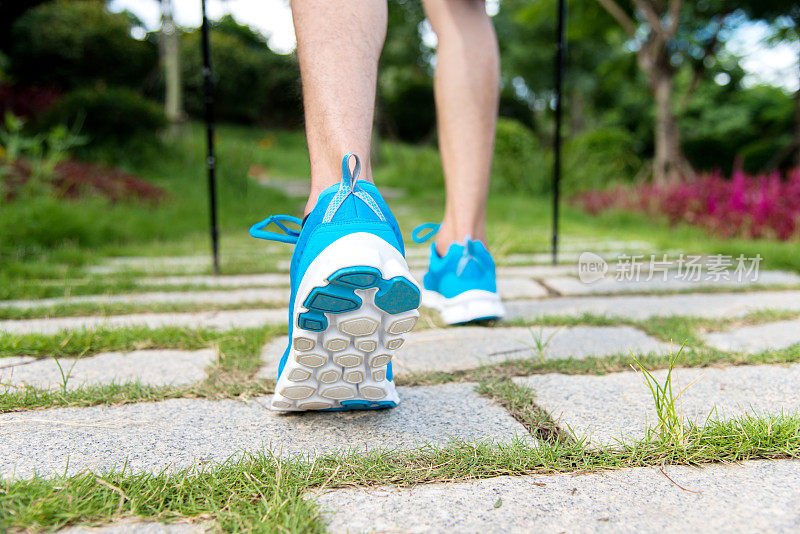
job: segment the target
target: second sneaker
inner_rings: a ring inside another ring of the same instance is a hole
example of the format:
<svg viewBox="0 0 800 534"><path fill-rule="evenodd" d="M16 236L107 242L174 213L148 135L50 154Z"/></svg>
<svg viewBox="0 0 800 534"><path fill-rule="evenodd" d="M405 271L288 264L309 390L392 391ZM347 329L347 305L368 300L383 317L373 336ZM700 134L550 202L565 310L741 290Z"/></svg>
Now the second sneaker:
<svg viewBox="0 0 800 534"><path fill-rule="evenodd" d="M445 255L441 256L436 249L435 242L431 246L430 257L428 270L423 279L422 305L438 310L444 322L448 324L461 324L477 321L499 319L505 316L505 310L497 290L496 277L496 267L491 255L482 242L467 238L464 242L451 244ZM416 227L412 233L412 239L418 243L424 243L435 235L439 228L439 224L427 223Z"/></svg>

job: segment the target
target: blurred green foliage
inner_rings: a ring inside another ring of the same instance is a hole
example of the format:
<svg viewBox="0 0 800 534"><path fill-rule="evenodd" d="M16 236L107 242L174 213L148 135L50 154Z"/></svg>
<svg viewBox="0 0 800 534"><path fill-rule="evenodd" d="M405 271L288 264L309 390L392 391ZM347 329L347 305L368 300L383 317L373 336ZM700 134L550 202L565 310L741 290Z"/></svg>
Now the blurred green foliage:
<svg viewBox="0 0 800 534"><path fill-rule="evenodd" d="M782 150L791 142L793 103L785 92L775 87L759 86L743 89L719 86L715 84L704 84L697 92L688 104L681 122L684 138L684 148L691 161L700 169L720 168L728 175L738 158L746 171L755 173L765 168L791 164L791 154Z"/></svg>
<svg viewBox="0 0 800 534"><path fill-rule="evenodd" d="M299 69L295 54L282 55L272 52L262 36L235 22L232 17L227 16L212 25L211 35L212 65L214 76L215 113L218 120L249 124L288 127L299 127L302 123L302 112L299 81ZM202 61L199 30L182 35L181 62L186 111L193 116L202 118L204 107Z"/></svg>
<svg viewBox="0 0 800 534"><path fill-rule="evenodd" d="M0 41L0 99L4 98L3 84L15 84L23 95L27 86L50 88L63 95L53 108L28 123L44 131L58 124L80 124L92 141L79 154L109 160L131 161L157 138L155 134L165 124L161 108L163 78L158 62L158 32L140 38L132 37L143 25L129 13L111 13L102 0L24 0L18 3L2 3L0 28L9 28ZM797 7L785 10L779 0L722 2L716 0L684 7L695 19L685 21L675 45L675 111L679 118L684 151L695 168L729 171L737 160L750 172L791 164L795 108L792 95L780 88L746 85L740 59L721 49L710 62L699 59L723 15L733 13L728 24L746 24L758 16L774 27L774 41L797 42ZM569 6L565 119L564 182L569 191L594 188L647 175L647 163L653 153L653 101L636 60L636 45L596 0L573 0ZM494 20L502 57L500 115L509 119L499 121L493 184L494 191L548 192L552 139L553 69L555 0L503 0ZM228 16L212 23L211 32L217 120L224 122L283 128L300 128L303 120L297 57L271 52L264 36ZM388 32L379 67L376 124L379 138L433 147L437 139L433 98L433 49L423 41L425 15L420 2L390 0L388 4ZM181 36L181 62L185 109L190 117L201 118L204 106L199 30L183 30ZM428 172L432 178L421 183L438 183L440 171L433 171L435 157L424 150L404 155L413 161L392 167L398 176ZM728 28L718 38L730 38Z"/></svg>
<svg viewBox="0 0 800 534"><path fill-rule="evenodd" d="M548 170L545 154L538 140L534 135L532 131L519 122L512 119L500 118L497 124L496 137L491 186L493 191L509 193L532 193L541 194L546 192L549 188L547 180Z"/></svg>
<svg viewBox="0 0 800 534"><path fill-rule="evenodd" d="M34 85L53 86L66 89L101 83L138 88L158 66L157 48L153 42L134 39L131 35L131 18L125 14L110 13L101 2L86 0L62 0L42 4L22 14L12 27L12 43L9 50L10 73L18 83Z"/></svg>
<svg viewBox="0 0 800 534"><path fill-rule="evenodd" d="M152 133L166 126L166 118L162 109L157 103L146 99L131 89L113 87L107 88L81 88L70 92L56 102L40 120L39 127L50 128L60 124L79 127L81 132L88 136L92 145L114 145L119 146L135 138L147 136L154 140Z"/></svg>

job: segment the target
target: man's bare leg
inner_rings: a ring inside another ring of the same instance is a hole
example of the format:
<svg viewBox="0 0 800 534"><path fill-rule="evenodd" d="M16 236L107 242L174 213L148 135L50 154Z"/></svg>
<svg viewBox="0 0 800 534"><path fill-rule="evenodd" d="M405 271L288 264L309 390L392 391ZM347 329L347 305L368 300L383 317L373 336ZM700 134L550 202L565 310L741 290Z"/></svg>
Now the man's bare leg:
<svg viewBox="0 0 800 534"><path fill-rule="evenodd" d="M305 213L312 210L322 189L341 181L340 165L343 154L354 151L363 162L361 178L372 179L369 157L376 87L378 61L386 34L387 8L385 1L371 0L292 0L291 5L297 40L297 48L302 80L306 129L310 158L312 186Z"/></svg>
<svg viewBox="0 0 800 534"><path fill-rule="evenodd" d="M499 54L495 32L482 0L424 0L424 6L429 20L438 37L437 59L434 83L437 114L439 143L446 185L446 199L444 220L437 236L437 251L443 255L452 242L461 242L468 236L485 242L486 205L494 143L499 94Z"/></svg>

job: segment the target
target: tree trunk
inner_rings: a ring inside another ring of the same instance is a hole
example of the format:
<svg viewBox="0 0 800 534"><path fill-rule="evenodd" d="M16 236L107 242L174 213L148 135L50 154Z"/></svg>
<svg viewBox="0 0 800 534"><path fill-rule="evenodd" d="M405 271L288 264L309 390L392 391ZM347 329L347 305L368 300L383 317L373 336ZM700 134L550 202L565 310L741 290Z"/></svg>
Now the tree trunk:
<svg viewBox="0 0 800 534"><path fill-rule="evenodd" d="M170 123L171 134L174 134L179 124L183 119L182 94L180 70L180 49L179 36L173 19L172 0L161 0L162 14L160 40L161 59L165 78L165 113Z"/></svg>
<svg viewBox="0 0 800 534"><path fill-rule="evenodd" d="M570 119L570 128L569 135L579 135L585 128L585 109L586 107L583 93L579 90L575 89L571 94L568 111Z"/></svg>
<svg viewBox="0 0 800 534"><path fill-rule="evenodd" d="M656 111L655 136L655 151L653 169L655 182L662 183L680 179L685 166L680 144L680 136L675 116L672 109L673 81L672 77L669 73L656 71L653 75L652 89L655 101Z"/></svg>
<svg viewBox="0 0 800 534"><path fill-rule="evenodd" d="M680 141L680 134L672 103L674 90L674 70L670 64L666 49L651 40L642 47L637 58L639 66L646 75L648 86L653 96L655 104L655 112L653 178L656 183L663 183L678 180L682 178L691 178L695 175L693 170L683 154Z"/></svg>

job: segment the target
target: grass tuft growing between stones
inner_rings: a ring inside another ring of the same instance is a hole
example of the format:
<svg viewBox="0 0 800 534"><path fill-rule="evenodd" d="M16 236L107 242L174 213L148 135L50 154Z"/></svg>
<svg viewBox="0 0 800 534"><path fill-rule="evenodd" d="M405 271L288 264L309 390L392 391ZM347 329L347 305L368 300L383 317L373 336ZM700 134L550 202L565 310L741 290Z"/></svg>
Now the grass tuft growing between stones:
<svg viewBox="0 0 800 534"><path fill-rule="evenodd" d="M639 441L588 451L581 442L548 439L533 445L523 438L508 444L481 442L453 442L446 446L426 446L413 451L377 450L365 453L342 452L311 458L278 459L268 452L242 455L222 463L171 473L135 474L121 470L56 477L0 481L0 530L19 531L51 530L78 523L101 524L129 517L163 521L213 519L224 532L324 532L323 518L310 499L304 497L307 490L380 485L410 486L420 484L462 481L506 475L581 473L633 467L673 465L699 465L712 462L736 462L755 459L797 458L800 454L800 416L746 417L723 422L709 422L703 427L687 425L682 444L667 443L655 436Z"/></svg>
<svg viewBox="0 0 800 534"><path fill-rule="evenodd" d="M508 380L484 380L478 384L476 391L480 394L496 401L507 410L512 417L522 424L532 436L543 441L561 443L575 443L574 438L559 427L547 411L536 404L534 393L530 388Z"/></svg>

